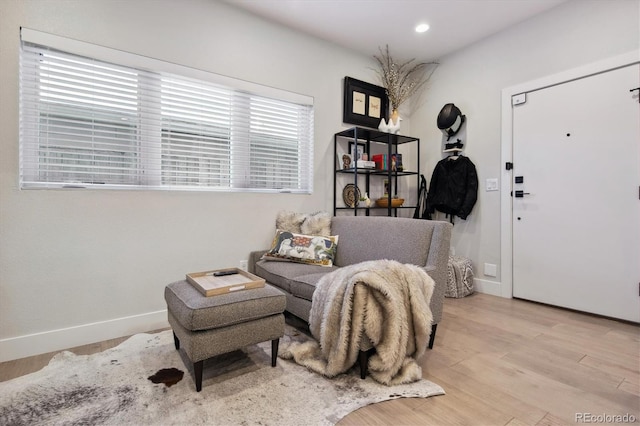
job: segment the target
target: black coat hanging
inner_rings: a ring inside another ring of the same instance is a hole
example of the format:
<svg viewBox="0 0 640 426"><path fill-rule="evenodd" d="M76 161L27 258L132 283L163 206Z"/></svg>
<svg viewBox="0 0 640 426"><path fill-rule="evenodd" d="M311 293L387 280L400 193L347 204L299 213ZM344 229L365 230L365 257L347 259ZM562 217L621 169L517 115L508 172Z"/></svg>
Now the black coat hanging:
<svg viewBox="0 0 640 426"><path fill-rule="evenodd" d="M466 220L477 200L478 182L477 172L475 166L469 158L465 156L459 155L456 159L446 158L438 162L432 175L431 182L427 196L426 211L427 218L431 219L432 215L436 210L451 215L452 220L454 215Z"/></svg>

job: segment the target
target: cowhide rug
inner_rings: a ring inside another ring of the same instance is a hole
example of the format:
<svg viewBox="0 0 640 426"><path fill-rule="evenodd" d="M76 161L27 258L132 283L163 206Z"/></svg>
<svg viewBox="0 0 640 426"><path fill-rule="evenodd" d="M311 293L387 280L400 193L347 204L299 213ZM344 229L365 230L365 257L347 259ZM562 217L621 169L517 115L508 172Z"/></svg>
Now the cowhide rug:
<svg viewBox="0 0 640 426"><path fill-rule="evenodd" d="M328 379L290 361L279 359L275 369L270 366L270 341L205 361L202 392L196 392L191 369L185 369L185 355L175 350L171 330L155 334L137 334L115 348L89 356L78 356L66 351L55 355L49 365L38 372L0 383L0 425L58 425L62 424L161 425L181 424L234 425L332 425L354 410L376 402L405 397L424 398L445 393L441 387L424 379L414 383L388 387L369 379L361 380L355 368L347 373ZM309 338L288 325L284 342Z"/></svg>

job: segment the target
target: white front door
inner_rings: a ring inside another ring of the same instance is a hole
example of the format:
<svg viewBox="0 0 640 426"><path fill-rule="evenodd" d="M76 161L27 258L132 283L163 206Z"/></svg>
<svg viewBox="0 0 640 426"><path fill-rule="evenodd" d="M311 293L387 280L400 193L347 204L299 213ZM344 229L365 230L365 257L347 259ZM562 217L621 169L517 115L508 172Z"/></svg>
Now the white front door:
<svg viewBox="0 0 640 426"><path fill-rule="evenodd" d="M636 64L527 93L525 102L513 107L513 193L522 197L513 197L513 296L521 298L632 321L640 322L640 108L637 92L629 91L640 86L640 66Z"/></svg>

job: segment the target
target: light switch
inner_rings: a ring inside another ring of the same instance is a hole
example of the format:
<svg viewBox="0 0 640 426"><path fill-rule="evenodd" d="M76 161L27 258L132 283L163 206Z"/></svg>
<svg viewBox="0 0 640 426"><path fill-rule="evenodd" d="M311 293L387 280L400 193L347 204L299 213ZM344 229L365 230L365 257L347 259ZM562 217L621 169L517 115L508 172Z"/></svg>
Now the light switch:
<svg viewBox="0 0 640 426"><path fill-rule="evenodd" d="M496 178L492 178L490 179L486 179L486 191L497 191L499 190L498 183L498 179Z"/></svg>

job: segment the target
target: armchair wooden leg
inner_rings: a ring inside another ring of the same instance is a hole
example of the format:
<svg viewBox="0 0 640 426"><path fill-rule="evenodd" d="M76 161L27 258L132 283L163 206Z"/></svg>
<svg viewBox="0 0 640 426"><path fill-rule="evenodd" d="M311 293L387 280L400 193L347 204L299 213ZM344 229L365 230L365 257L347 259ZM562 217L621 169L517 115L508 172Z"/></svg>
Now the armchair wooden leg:
<svg viewBox="0 0 640 426"><path fill-rule="evenodd" d="M366 351L364 351L360 350L358 360L359 358L360 374L361 379L365 379L366 377L367 371L368 355Z"/></svg>
<svg viewBox="0 0 640 426"><path fill-rule="evenodd" d="M431 349L433 348L436 332L437 326L439 324L432 324L432 328L430 337L428 345L428 348Z"/></svg>
<svg viewBox="0 0 640 426"><path fill-rule="evenodd" d="M196 388L197 392L200 392L202 388L202 384L203 368L204 360L194 363L194 375Z"/></svg>
<svg viewBox="0 0 640 426"><path fill-rule="evenodd" d="M271 348L271 366L274 367L276 366L278 351L279 343L279 339L274 339L270 342L272 343Z"/></svg>
<svg viewBox="0 0 640 426"><path fill-rule="evenodd" d="M179 350L180 348L180 342L178 338L175 333L174 331L173 334L174 342L176 350Z"/></svg>

